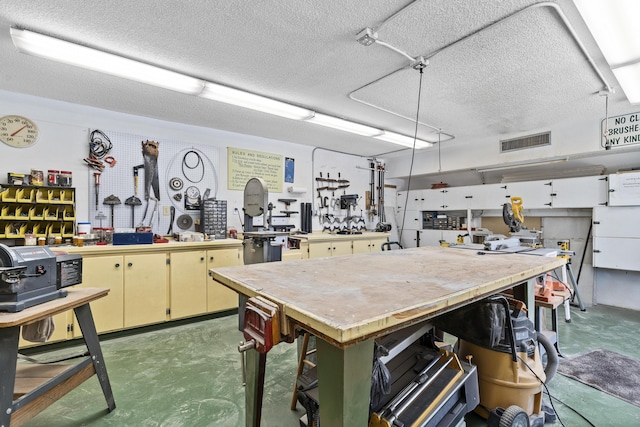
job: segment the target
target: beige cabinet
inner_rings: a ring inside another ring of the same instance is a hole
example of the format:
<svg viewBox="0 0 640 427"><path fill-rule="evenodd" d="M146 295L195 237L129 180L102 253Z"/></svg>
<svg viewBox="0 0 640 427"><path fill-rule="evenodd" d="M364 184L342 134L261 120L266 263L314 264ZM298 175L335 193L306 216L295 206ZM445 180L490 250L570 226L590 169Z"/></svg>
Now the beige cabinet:
<svg viewBox="0 0 640 427"><path fill-rule="evenodd" d="M333 256L346 255L352 254L352 240L327 240L329 241L309 242L309 258L313 258Z"/></svg>
<svg viewBox="0 0 640 427"><path fill-rule="evenodd" d="M130 255L124 255L124 324L125 328L157 323L165 321L168 306L167 301L167 253L154 253Z"/></svg>
<svg viewBox="0 0 640 427"><path fill-rule="evenodd" d="M353 240L353 254L361 253L378 252L382 250L381 245L387 241L387 237L381 238L377 238L357 240Z"/></svg>
<svg viewBox="0 0 640 427"><path fill-rule="evenodd" d="M179 252L174 252L170 254L170 295L169 299L170 315L170 319L176 319L199 315L207 312L207 251L202 250L197 251Z"/></svg>
<svg viewBox="0 0 640 427"><path fill-rule="evenodd" d="M207 285L206 290L207 293L206 298L208 312L214 312L233 309L238 307L238 294L234 291L226 287L219 283L215 282L207 276L209 269L227 266L243 265L242 252L241 248L234 248L232 249L213 249L207 251L207 264L205 276Z"/></svg>
<svg viewBox="0 0 640 427"><path fill-rule="evenodd" d="M93 257L87 257L83 258L83 268L82 283L75 287L107 288L110 290L107 296L94 301L90 305L97 332L100 333L118 330L122 329L124 325L124 256L114 255L115 256ZM74 315L73 332L73 337L78 337L82 335L77 321Z"/></svg>

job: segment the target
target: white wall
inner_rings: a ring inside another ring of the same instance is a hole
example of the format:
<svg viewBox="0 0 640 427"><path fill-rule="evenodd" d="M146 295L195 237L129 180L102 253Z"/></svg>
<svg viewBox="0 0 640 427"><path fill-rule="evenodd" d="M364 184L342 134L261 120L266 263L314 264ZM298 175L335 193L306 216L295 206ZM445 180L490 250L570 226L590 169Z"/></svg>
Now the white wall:
<svg viewBox="0 0 640 427"><path fill-rule="evenodd" d="M551 145L525 150L518 150L508 153L500 154L499 140L494 137L459 138L441 143L439 157L437 144L431 148L417 151L413 167L412 175L430 174L441 172L478 168L535 159L541 159L589 153L597 153L602 151L599 140L599 122L595 121L568 122L555 127L528 131L523 135L515 134L504 135L502 139L507 139L544 132L551 131ZM387 160L387 167L390 178L407 176L411 160L408 155Z"/></svg>
<svg viewBox="0 0 640 427"><path fill-rule="evenodd" d="M319 198L314 190L315 180L313 174L330 172L333 179L339 171L344 179L350 180L351 184L345 193L363 196L369 188L369 173L356 167L368 167L368 161L359 157L321 150L314 152L312 147L218 130L169 122L9 92L0 91L0 116L12 114L22 115L35 121L40 131L40 137L35 146L23 149L12 148L0 143L0 182L6 182L6 173L11 172L28 174L32 168L45 171L49 169L68 170L73 173L73 186L77 189L76 204L78 221L96 222L93 218L88 218L89 206L89 187L93 171L82 161L88 154L88 137L90 129L104 129L145 136L149 139L182 141L186 144L210 145L220 148L218 199L228 201L228 225L241 229L239 216L233 212L235 207L242 216L243 191L227 190L227 174L226 147L234 147L279 154L295 159L294 184L283 183L283 193L270 193L268 200L276 205L278 211L285 208L282 203L277 202L277 198L294 198L299 199L290 209L298 211L300 202L312 202L317 211ZM285 189L291 186L307 188L307 193L290 195ZM298 229L300 215L293 215L291 221ZM314 230L322 229L316 217L313 222ZM364 209L364 197L358 207ZM312 157L316 159L316 164L312 166ZM335 212L343 215L347 212Z"/></svg>

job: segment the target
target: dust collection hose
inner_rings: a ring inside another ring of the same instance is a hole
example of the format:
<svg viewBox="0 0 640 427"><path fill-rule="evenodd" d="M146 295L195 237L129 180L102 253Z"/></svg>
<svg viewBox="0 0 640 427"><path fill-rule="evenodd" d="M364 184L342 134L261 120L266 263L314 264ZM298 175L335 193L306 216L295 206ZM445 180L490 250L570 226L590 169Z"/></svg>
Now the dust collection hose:
<svg viewBox="0 0 640 427"><path fill-rule="evenodd" d="M544 369L545 374L546 378L545 383L548 383L553 377L556 374L559 363L559 358L555 348L551 342L548 337L538 331L537 336L538 343L542 345L547 355L547 363Z"/></svg>

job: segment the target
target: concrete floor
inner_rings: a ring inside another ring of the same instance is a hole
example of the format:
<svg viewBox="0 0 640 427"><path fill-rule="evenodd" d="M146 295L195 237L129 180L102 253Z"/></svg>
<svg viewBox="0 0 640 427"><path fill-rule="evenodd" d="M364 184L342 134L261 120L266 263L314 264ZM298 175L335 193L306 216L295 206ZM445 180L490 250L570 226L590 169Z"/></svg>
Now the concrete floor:
<svg viewBox="0 0 640 427"><path fill-rule="evenodd" d="M237 316L233 315L123 337L103 339L102 345L117 407L112 413L108 413L96 377L90 379L27 423L27 427L117 426L154 427L200 426L233 427L244 426L244 392L241 383L240 360L236 347L242 336L236 329ZM568 324L561 320L560 331L561 349L567 357L598 348L604 348L637 358L640 312L631 311L596 305L584 313L572 307L572 323ZM590 425L572 410L578 411L595 426L640 426L640 408L557 374L548 385L553 396L563 402L555 401L555 406L564 425L577 427ZM280 344L268 354L265 398L262 426L296 427L303 412L299 404L296 412L289 409L295 369L296 345ZM55 350L39 357L48 358L82 351L81 346ZM480 417L468 416L469 426L487 425Z"/></svg>

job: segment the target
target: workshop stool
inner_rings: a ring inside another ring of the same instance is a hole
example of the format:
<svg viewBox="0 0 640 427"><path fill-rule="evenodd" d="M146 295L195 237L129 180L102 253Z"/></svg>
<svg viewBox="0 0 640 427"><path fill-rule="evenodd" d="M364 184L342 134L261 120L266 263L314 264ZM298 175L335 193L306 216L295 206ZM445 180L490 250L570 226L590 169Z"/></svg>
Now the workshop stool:
<svg viewBox="0 0 640 427"><path fill-rule="evenodd" d="M308 359L308 357L316 352L315 348L309 350L309 342L311 335L310 333L305 331L303 335L303 340L302 345L300 351L300 355L297 372L295 377L293 394L291 404L291 410L296 410L298 391L301 384L299 380L304 370L306 364L309 368L313 368L317 365Z"/></svg>
<svg viewBox="0 0 640 427"><path fill-rule="evenodd" d="M569 292L563 291L554 291L552 296L549 301L542 301L536 300L535 303L536 312L535 321L535 330L539 333L544 334L553 344L559 357L564 357L559 348L558 314L558 307L562 306L569 295ZM544 308L551 309L551 320L552 324L550 330L543 327L543 321L545 318Z"/></svg>

